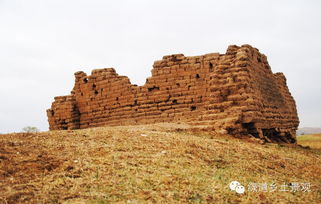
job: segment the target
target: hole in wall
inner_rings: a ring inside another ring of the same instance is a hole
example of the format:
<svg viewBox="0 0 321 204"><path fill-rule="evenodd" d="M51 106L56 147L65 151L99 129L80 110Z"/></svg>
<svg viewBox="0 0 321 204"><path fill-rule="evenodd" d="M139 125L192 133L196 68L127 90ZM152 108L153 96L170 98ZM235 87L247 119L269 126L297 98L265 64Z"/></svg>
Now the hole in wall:
<svg viewBox="0 0 321 204"><path fill-rule="evenodd" d="M94 92L96 96L98 93L98 91L96 90Z"/></svg>
<svg viewBox="0 0 321 204"><path fill-rule="evenodd" d="M233 135L236 129L234 128L229 127L227 128L226 129L228 134Z"/></svg>
<svg viewBox="0 0 321 204"><path fill-rule="evenodd" d="M154 86L149 88L148 89L149 92L156 90L159 90L159 87Z"/></svg>
<svg viewBox="0 0 321 204"><path fill-rule="evenodd" d="M175 99L171 102L173 102L173 104L177 104L177 100Z"/></svg>
<svg viewBox="0 0 321 204"><path fill-rule="evenodd" d="M60 122L61 129L63 130L67 130L68 128L68 123L64 120Z"/></svg>
<svg viewBox="0 0 321 204"><path fill-rule="evenodd" d="M85 77L83 80L84 83L87 83L88 82L88 78Z"/></svg>
<svg viewBox="0 0 321 204"><path fill-rule="evenodd" d="M196 79L199 79L200 77L199 73L198 75L197 73L195 76Z"/></svg>
<svg viewBox="0 0 321 204"><path fill-rule="evenodd" d="M270 128L272 129L262 129L262 131L263 135L267 137L271 140L275 142L277 142L284 143L282 142L289 143L295 143L295 139L293 139L290 133L285 133L284 135L280 134L282 133L278 131L274 128Z"/></svg>
<svg viewBox="0 0 321 204"><path fill-rule="evenodd" d="M257 57L257 61L261 63L262 61L260 57Z"/></svg>
<svg viewBox="0 0 321 204"><path fill-rule="evenodd" d="M197 109L196 106L191 106L190 110L191 108L191 111L195 111Z"/></svg>
<svg viewBox="0 0 321 204"><path fill-rule="evenodd" d="M180 87L180 84L178 83L175 84L177 85L175 86Z"/></svg>
<svg viewBox="0 0 321 204"><path fill-rule="evenodd" d="M92 87L94 90L96 88L96 84L93 84Z"/></svg>
<svg viewBox="0 0 321 204"><path fill-rule="evenodd" d="M210 61L209 66L210 71L213 71L213 65Z"/></svg>
<svg viewBox="0 0 321 204"><path fill-rule="evenodd" d="M242 123L242 126L245 130L246 128L247 133L252 135L253 136L257 138L259 138L259 134L256 127L255 128L255 123L251 122L247 123Z"/></svg>

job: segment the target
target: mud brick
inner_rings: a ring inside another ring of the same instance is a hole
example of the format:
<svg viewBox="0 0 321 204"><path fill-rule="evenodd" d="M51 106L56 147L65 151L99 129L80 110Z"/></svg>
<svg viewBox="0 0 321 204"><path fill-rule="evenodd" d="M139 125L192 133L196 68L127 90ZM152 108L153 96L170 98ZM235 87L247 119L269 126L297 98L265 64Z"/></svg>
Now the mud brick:
<svg viewBox="0 0 321 204"><path fill-rule="evenodd" d="M88 76L82 71L75 73L75 85L70 95L55 97L51 107L47 112L50 130L61 129L73 129L93 127L107 125L123 125L183 121L195 125L209 125L208 129L217 132L222 132L237 136L242 135L260 135L260 138L269 138L271 140L295 143L295 132L299 122L296 110L295 102L288 89L285 76L281 73L273 74L265 56L256 49L248 45L238 46L229 46L225 54L212 53L201 56L189 57L179 54L164 56L162 60L155 61L152 70L152 77L148 78L144 86L132 85L127 77L118 75L114 68L96 69Z"/></svg>

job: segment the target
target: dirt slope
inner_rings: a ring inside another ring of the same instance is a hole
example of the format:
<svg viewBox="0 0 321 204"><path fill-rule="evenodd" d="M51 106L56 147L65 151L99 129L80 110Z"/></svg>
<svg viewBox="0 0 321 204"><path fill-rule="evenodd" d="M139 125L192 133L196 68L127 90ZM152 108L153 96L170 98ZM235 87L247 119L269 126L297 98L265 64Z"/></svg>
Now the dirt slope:
<svg viewBox="0 0 321 204"><path fill-rule="evenodd" d="M57 131L29 134L14 134L0 135L0 203L147 203L233 203L237 202L248 203L289 203L316 203L321 202L321 149L305 149L300 147L271 144L262 145L252 141L247 141L229 137L218 137L203 133L197 133L185 130L186 126L174 124L156 124L158 125L95 128L73 131ZM229 183L235 179L245 187L245 194L239 194L229 189ZM253 184L267 184L269 188L252 189ZM282 191L282 185L287 187L287 191ZM310 184L310 188L304 188L303 185ZM273 193L272 186L277 187ZM300 188L292 188L298 184Z"/></svg>

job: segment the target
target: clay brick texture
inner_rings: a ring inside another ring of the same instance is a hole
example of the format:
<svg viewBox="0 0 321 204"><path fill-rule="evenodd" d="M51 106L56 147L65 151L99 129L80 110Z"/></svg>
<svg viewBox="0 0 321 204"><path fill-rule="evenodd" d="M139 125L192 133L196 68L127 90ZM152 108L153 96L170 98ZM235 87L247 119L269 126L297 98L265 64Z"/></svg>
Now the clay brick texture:
<svg viewBox="0 0 321 204"><path fill-rule="evenodd" d="M295 133L299 123L295 102L288 89L285 76L281 73L272 73L266 57L257 50L249 45L237 46L233 45L228 47L225 54L214 53L191 57L186 57L182 54L164 56L162 60L154 62L151 77L147 78L145 85L139 86L131 84L128 77L118 75L113 68L96 69L88 76L82 71L75 73L75 85L70 95L56 97L51 107L47 112L50 130L76 129L112 125L123 125L146 124L166 122L182 122L211 131L218 134L228 134L238 137L249 135L271 142L279 142L296 143Z"/></svg>

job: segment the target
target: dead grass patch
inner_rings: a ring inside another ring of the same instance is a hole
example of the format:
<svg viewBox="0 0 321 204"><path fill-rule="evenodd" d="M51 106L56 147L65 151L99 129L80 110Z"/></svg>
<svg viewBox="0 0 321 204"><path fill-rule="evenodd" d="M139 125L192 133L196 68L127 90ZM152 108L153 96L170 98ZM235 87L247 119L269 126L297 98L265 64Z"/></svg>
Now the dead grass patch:
<svg viewBox="0 0 321 204"><path fill-rule="evenodd" d="M94 128L74 131L55 131L39 133L29 135L15 134L0 135L0 202L9 203L25 202L38 203L130 203L235 203L316 203L321 200L320 184L321 180L321 154L319 149L306 149L296 146L282 146L275 144L268 144L262 145L226 136L217 137L203 132L190 132L186 126L174 124L155 124L157 125ZM295 182L311 183L311 192L249 192L239 195L229 190L228 185L234 179L246 186L251 182L261 183L266 182L279 184ZM303 140L298 140L301 145Z"/></svg>

